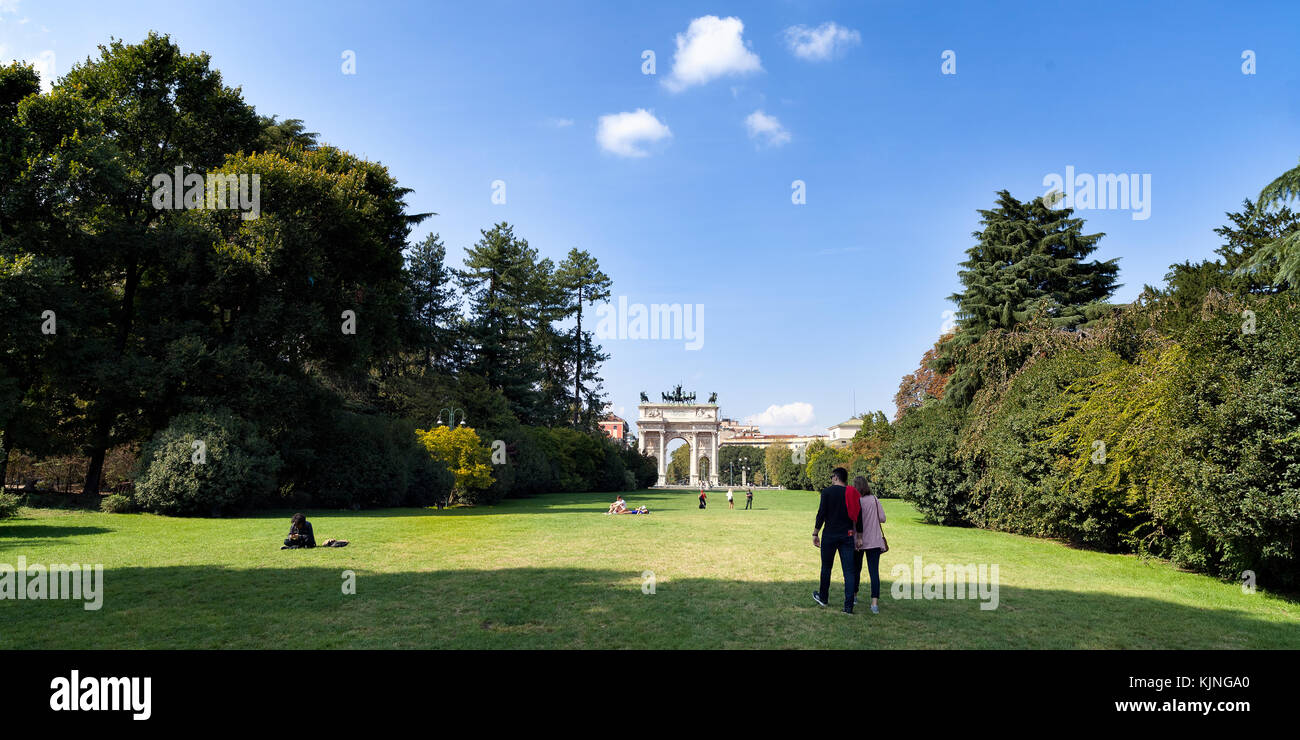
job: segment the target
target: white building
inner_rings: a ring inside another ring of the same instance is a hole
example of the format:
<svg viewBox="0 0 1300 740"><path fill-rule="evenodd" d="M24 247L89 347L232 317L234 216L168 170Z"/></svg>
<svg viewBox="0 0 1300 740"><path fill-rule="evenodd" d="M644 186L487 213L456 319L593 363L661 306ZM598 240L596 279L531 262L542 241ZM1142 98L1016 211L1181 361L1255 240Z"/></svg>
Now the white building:
<svg viewBox="0 0 1300 740"><path fill-rule="evenodd" d="M828 427L828 437L827 442L828 446L839 448L848 446L855 435L863 426L863 420L859 418L852 418L838 424Z"/></svg>

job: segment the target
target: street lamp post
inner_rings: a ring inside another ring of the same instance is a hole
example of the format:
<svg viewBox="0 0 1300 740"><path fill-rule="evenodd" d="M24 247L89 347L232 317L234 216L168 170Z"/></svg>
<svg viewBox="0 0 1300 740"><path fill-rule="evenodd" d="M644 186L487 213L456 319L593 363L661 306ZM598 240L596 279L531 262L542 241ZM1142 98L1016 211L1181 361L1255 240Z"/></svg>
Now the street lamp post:
<svg viewBox="0 0 1300 740"><path fill-rule="evenodd" d="M448 420L447 423L448 426L455 426L456 415L459 414L461 419L459 426L464 426L467 416L464 409L452 407L441 409L438 418L437 424L440 426L444 425L443 418L445 414Z"/></svg>
<svg viewBox="0 0 1300 740"><path fill-rule="evenodd" d="M734 468L736 463L739 462L742 468L742 486L747 485L747 473L750 468L749 464L750 460L747 456L734 459L729 463L731 485L734 485Z"/></svg>

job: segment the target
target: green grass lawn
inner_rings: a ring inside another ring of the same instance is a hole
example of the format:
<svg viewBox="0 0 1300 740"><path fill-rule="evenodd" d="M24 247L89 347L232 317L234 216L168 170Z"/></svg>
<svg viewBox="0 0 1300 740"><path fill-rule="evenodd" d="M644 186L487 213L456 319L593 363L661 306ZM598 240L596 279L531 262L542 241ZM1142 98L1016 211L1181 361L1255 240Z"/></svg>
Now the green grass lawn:
<svg viewBox="0 0 1300 740"><path fill-rule="evenodd" d="M102 563L105 569L103 609L87 612L79 601L0 601L0 649L19 648L1009 648L1300 648L1300 604L1179 570L1163 562L1072 549L1059 543L994 532L925 525L906 502L885 501L891 550L882 560L883 589L879 616L862 607L852 617L812 603L819 558L810 541L816 493L756 491L756 510L727 509L724 495L713 495L708 510L698 511L694 492L643 491L628 496L629 504L650 506L650 516L604 516L610 495L557 494L477 509L307 512L319 542L331 537L351 540L348 548L280 551L291 511L236 519L190 519L26 509L20 518L0 522L0 563ZM987 612L970 600L896 600L890 596L891 568L918 555L928 564L999 564L999 608ZM356 573L356 595L342 594L343 572ZM655 573L655 593L642 593L644 571ZM832 605L842 588L838 565L831 586Z"/></svg>

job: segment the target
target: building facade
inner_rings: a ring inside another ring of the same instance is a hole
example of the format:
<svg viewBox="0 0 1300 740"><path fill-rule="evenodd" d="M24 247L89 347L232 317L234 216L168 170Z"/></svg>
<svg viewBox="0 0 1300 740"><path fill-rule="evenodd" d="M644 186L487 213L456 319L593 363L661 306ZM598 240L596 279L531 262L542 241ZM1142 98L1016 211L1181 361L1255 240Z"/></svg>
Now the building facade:
<svg viewBox="0 0 1300 740"><path fill-rule="evenodd" d="M610 413L598 422L599 428L608 436L624 445L627 444L629 426L627 421L614 414Z"/></svg>

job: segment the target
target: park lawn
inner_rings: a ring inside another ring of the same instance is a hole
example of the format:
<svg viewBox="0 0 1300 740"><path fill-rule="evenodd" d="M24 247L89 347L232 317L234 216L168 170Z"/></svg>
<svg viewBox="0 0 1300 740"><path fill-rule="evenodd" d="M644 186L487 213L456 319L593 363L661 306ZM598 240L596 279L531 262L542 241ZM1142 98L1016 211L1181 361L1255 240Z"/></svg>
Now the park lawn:
<svg viewBox="0 0 1300 740"><path fill-rule="evenodd" d="M693 492L643 491L627 496L630 504L650 506L650 516L605 516L609 494L556 494L480 508L307 512L319 543L331 537L351 540L348 548L280 551L291 511L232 519L194 519L29 509L0 524L0 563L103 563L103 609L87 612L80 601L0 601L0 649L177 648L1028 648L1173 649L1300 648L1300 604L1178 569L1164 562L1073 549L1057 542L986 531L926 525L907 502L885 500L890 552L883 557L881 613L874 616L863 606L852 616L812 603L819 559L810 538L817 501L815 492L756 491L754 511L727 508L724 494L711 494L708 510L700 511ZM928 564L998 564L999 608L985 611L973 600L897 600L891 597L891 568L919 556ZM832 605L843 597L838 565L830 587ZM343 594L344 570L356 573L356 594ZM642 592L646 572L653 573L653 593Z"/></svg>

